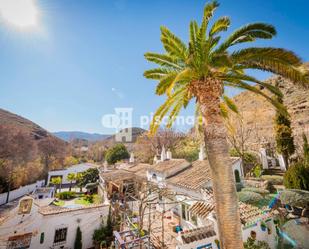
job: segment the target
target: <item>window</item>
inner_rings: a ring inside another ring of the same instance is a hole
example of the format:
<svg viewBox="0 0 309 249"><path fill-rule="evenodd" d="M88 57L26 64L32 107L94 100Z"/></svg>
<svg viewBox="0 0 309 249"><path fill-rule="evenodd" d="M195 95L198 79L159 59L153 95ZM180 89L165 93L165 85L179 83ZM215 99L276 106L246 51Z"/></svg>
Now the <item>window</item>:
<svg viewBox="0 0 309 249"><path fill-rule="evenodd" d="M57 243L66 241L67 233L68 228L60 228L62 229L58 229L55 231L54 242L55 243Z"/></svg>
<svg viewBox="0 0 309 249"><path fill-rule="evenodd" d="M189 206L185 204L182 204L182 218L185 220L189 220L190 216L189 217L189 212L188 209L189 211Z"/></svg>
<svg viewBox="0 0 309 249"><path fill-rule="evenodd" d="M40 236L40 244L43 244L44 242L44 232L42 232Z"/></svg>
<svg viewBox="0 0 309 249"><path fill-rule="evenodd" d="M153 174L152 177L153 180L157 180L157 175L155 174Z"/></svg>
<svg viewBox="0 0 309 249"><path fill-rule="evenodd" d="M240 181L240 175L238 170L236 170L238 169L234 170L235 179L238 184Z"/></svg>

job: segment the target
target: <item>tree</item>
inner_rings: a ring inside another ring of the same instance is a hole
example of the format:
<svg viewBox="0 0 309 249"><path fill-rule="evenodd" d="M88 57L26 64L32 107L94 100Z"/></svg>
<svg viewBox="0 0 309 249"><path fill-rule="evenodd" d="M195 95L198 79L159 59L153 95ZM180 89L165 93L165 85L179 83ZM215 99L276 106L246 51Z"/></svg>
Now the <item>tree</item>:
<svg viewBox="0 0 309 249"><path fill-rule="evenodd" d="M2 126L1 124L0 129L0 170L5 173L6 184L7 190L7 195L6 202L8 202L11 188L14 182L14 174L18 165L24 165L28 162L34 159L35 149L33 142L29 138L29 134L18 130L14 127L8 126Z"/></svg>
<svg viewBox="0 0 309 249"><path fill-rule="evenodd" d="M71 182L70 183L69 191L71 191L72 183L72 182L76 180L76 174L74 173L69 173L67 177L67 180Z"/></svg>
<svg viewBox="0 0 309 249"><path fill-rule="evenodd" d="M96 248L102 248L98 246L105 244L108 248L110 246L113 240L113 235L114 225L112 211L110 206L107 220L106 225L103 222L100 227L94 231L93 238L94 244L98 245L97 246Z"/></svg>
<svg viewBox="0 0 309 249"><path fill-rule="evenodd" d="M50 183L56 187L56 191L55 191L56 193L59 185L60 187L60 191L61 189L61 185L62 181L61 177L53 177L50 182Z"/></svg>
<svg viewBox="0 0 309 249"><path fill-rule="evenodd" d="M79 226L77 228L75 241L74 244L74 249L82 249L82 233Z"/></svg>
<svg viewBox="0 0 309 249"><path fill-rule="evenodd" d="M275 130L276 148L278 153L282 154L286 166L288 167L289 163L289 158L295 151L294 139L292 133L291 122L289 119L288 115L284 115L278 110L276 111L275 122ZM283 105L283 101L282 96L276 96L278 102ZM286 107L284 106L284 107L286 109L286 113L287 111Z"/></svg>
<svg viewBox="0 0 309 249"><path fill-rule="evenodd" d="M296 189L309 190L309 167L305 164L304 160L300 160L300 161L295 163L288 168L284 175L284 186L287 188L292 189Z"/></svg>
<svg viewBox="0 0 309 249"><path fill-rule="evenodd" d="M120 144L117 144L111 148L107 150L106 154L105 159L108 163L109 164L114 164L118 161L119 161L123 159L128 159L130 156L124 144L118 143Z"/></svg>
<svg viewBox="0 0 309 249"><path fill-rule="evenodd" d="M96 168L90 168L81 174L81 176L78 176L79 180L78 181L78 185L81 187L83 187L87 185L88 184L92 183L96 183L98 181L99 177L99 170Z"/></svg>
<svg viewBox="0 0 309 249"><path fill-rule="evenodd" d="M65 150L64 143L59 142L56 138L51 137L47 137L47 138L42 139L38 144L39 153L41 157L41 161L43 165L44 169L45 184L46 183L47 185L48 177L48 172L50 168L51 163L57 158L61 158L64 157L64 152Z"/></svg>
<svg viewBox="0 0 309 249"><path fill-rule="evenodd" d="M307 138L305 134L303 132L303 153L305 163L308 165L309 168L309 146Z"/></svg>
<svg viewBox="0 0 309 249"><path fill-rule="evenodd" d="M215 0L205 6L202 22L200 27L195 20L190 23L190 40L188 46L175 35L167 27L161 27L161 40L166 52L162 54L149 52L144 55L146 59L159 65L159 67L145 71L143 75L147 78L159 81L156 90L156 94L161 95L165 94L167 98L164 104L159 107L154 116L151 126L152 134L158 129L163 118L168 115L167 127L170 127L182 108L187 107L190 100L195 98L202 116L204 138L209 163L212 173L212 184L218 220L218 227L221 245L223 249L232 248L243 248L239 211L235 185L230 158L228 152L227 134L220 108L221 101L224 100L224 87L228 86L248 90L264 97L285 115L286 111L280 103L272 98L273 94L280 95L281 93L277 87L261 81L247 74L247 69L257 69L277 74L304 85L308 84L308 73L302 65L301 59L292 52L281 48L263 47L255 47L243 48L243 46L237 51L231 49L237 44L243 45L247 42L252 42L258 39L271 39L277 32L272 25L261 23L248 24L236 30L221 43L219 33L227 30L230 24L229 17L222 17L215 21L208 30L209 21L212 17L215 10L219 5ZM266 91L261 91L258 87L263 87ZM253 86L249 83L254 83L258 86Z"/></svg>

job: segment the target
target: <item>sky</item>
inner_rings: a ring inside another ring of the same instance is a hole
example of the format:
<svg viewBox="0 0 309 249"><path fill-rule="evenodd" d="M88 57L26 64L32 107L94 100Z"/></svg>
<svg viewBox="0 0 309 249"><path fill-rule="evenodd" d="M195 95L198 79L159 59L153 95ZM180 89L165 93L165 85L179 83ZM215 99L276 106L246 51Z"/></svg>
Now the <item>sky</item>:
<svg viewBox="0 0 309 249"><path fill-rule="evenodd" d="M50 131L79 131L105 133L113 133L113 129L104 128L101 121L103 115L114 113L114 108L133 108L133 126L139 126L140 115L150 115L165 99L154 94L156 82L143 78L143 71L154 66L144 59L143 54L148 51L161 52L162 48L160 41L160 25L166 26L187 42L188 36L188 23L195 18L200 22L205 1L199 0L52 0L33 0L39 12L37 20L38 26L32 30L19 29L6 21L1 10L1 2L6 0L0 0L0 107L29 119ZM294 51L305 61L309 61L309 20L308 16L309 0L274 0L270 1L254 0L222 0L215 16L228 15L232 22L230 31L242 25L252 22L261 21L273 24L277 28L278 34L274 39L256 43L257 46L273 46L286 48ZM253 73L257 78L264 79L270 76L264 73ZM193 114L192 104L183 114ZM239 92L228 90L228 94L232 96ZM23 11L22 7L17 11Z"/></svg>

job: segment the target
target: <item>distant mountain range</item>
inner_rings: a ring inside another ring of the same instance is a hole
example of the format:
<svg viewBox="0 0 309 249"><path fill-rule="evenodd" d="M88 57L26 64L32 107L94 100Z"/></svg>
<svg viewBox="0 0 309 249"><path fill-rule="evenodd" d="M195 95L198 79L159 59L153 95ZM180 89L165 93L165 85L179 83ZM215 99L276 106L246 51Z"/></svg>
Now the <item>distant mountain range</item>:
<svg viewBox="0 0 309 249"><path fill-rule="evenodd" d="M54 132L53 135L59 138L68 142L78 139L80 140L84 140L91 141L91 142L103 140L111 136L112 135L107 135L96 133L90 133L78 131L60 131L58 132Z"/></svg>

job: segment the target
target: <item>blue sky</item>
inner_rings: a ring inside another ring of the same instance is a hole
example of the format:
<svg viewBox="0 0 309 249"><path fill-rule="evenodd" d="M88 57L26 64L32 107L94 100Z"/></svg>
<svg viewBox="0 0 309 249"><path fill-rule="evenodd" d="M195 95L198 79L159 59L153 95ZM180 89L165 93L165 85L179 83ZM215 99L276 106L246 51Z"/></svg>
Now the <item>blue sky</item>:
<svg viewBox="0 0 309 249"><path fill-rule="evenodd" d="M164 99L154 95L155 82L144 79L142 75L144 70L153 66L145 61L143 54L147 51L162 52L160 41L160 25L165 25L182 38L188 40L188 22L193 19L200 21L205 1L199 0L146 0L38 0L41 30L25 32L13 29L4 22L0 22L0 46L1 50L0 63L0 107L30 119L50 131L71 130L105 133L113 132L101 126L102 115L114 112L114 107L134 107L133 118L134 125L138 125L139 115L147 115L158 107ZM222 0L216 16L223 15L231 16L232 22L230 30L247 23L258 21L268 22L276 26L278 34L274 40L256 43L258 45L277 46L293 50L305 60L309 62L309 20L308 16L309 2L305 0L275 0L271 1L253 0ZM256 74L263 80L268 75ZM192 106L184 114L193 113ZM232 96L236 92L229 92Z"/></svg>

